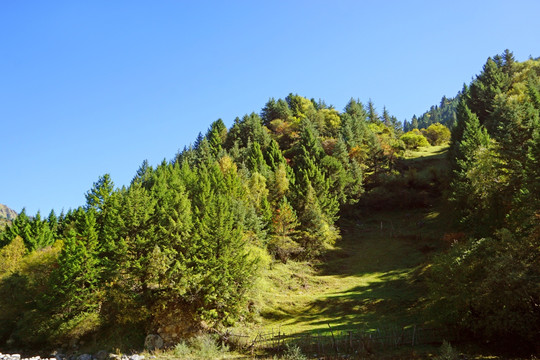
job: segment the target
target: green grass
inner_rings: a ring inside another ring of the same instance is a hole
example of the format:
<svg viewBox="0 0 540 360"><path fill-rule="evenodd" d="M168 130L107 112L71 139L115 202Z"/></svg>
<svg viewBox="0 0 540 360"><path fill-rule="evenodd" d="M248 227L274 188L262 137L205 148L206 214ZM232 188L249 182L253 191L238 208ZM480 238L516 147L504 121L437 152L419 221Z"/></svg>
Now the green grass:
<svg viewBox="0 0 540 360"><path fill-rule="evenodd" d="M343 238L326 256L318 266L311 267L303 263L275 264L270 276L271 284L266 293L267 302L261 313L263 319L262 326L263 330L278 329L285 333L314 332L328 329L328 324L336 330L369 329L393 326L399 327L421 323L422 299L425 293L423 278L424 267L432 251L439 246L439 237L433 237L438 231L438 217L434 211L417 211L411 212L382 212L347 221L341 226ZM422 229L416 224L423 220L425 224Z"/></svg>
<svg viewBox="0 0 540 360"><path fill-rule="evenodd" d="M270 270L263 295L265 302L261 311L261 322L256 331L279 331L286 334L308 332L327 331L329 326L336 330L371 330L379 328L410 326L423 323L423 303L426 292L424 274L432 254L442 246L440 239L449 225L439 198L434 198L428 207L414 209L365 211L340 222L342 238L325 256L318 265L293 262L286 264L275 262ZM402 160L403 166L416 168L419 177L431 167L444 172L446 146L420 148L410 153Z"/></svg>

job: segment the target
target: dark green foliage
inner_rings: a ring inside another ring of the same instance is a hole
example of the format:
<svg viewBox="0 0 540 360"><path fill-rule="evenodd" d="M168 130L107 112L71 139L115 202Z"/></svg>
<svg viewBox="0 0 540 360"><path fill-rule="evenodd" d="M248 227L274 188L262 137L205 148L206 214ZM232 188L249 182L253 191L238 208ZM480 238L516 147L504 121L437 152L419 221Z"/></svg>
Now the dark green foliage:
<svg viewBox="0 0 540 360"><path fill-rule="evenodd" d="M411 128L409 129L404 129L405 131L409 131L413 129L418 129L419 127L418 119L417 119L416 115L414 115L411 121Z"/></svg>
<svg viewBox="0 0 540 360"><path fill-rule="evenodd" d="M365 140L366 134L369 131L366 124L367 116L362 104L358 101L351 99L345 108L345 112L341 114L341 136L347 145L349 150L353 147L362 145Z"/></svg>
<svg viewBox="0 0 540 360"><path fill-rule="evenodd" d="M461 93L459 93L453 98L448 98L444 95L442 98L439 106L434 105L426 112L419 117L413 116L411 123L404 127L404 132L410 131L415 128L422 129L428 128L430 125L439 123L451 129L455 126L457 121L456 110L461 97Z"/></svg>
<svg viewBox="0 0 540 360"><path fill-rule="evenodd" d="M343 190L343 184L338 182L340 173L331 175L338 175L334 180L335 189L331 189L332 182L326 170L331 171L333 166L342 169L342 165L338 161L326 160L328 168L323 168L324 159L329 158L325 154L316 136L315 131L309 122L304 122L301 138L297 145L299 154L295 157L295 171L296 175L295 192L295 202L301 225L302 233L302 239L301 244L305 252L305 256L309 258L317 255L329 244L333 243L338 236L337 230L333 227L339 208L338 197Z"/></svg>
<svg viewBox="0 0 540 360"><path fill-rule="evenodd" d="M257 142L262 148L266 148L271 139L267 128L262 123L262 119L257 114L253 113L249 115L245 115L242 119L236 118L234 123L227 136L225 144L227 149L231 149L237 142L240 148L247 148L249 143L253 142Z"/></svg>
<svg viewBox="0 0 540 360"><path fill-rule="evenodd" d="M140 166L131 182L140 182L144 184L145 184L150 180L151 174L153 170L151 166L149 165L148 160L144 160Z"/></svg>
<svg viewBox="0 0 540 360"><path fill-rule="evenodd" d="M533 79L540 70L540 62L532 60L522 63L515 62L511 53L507 50L503 55L488 59L481 74L474 80L469 89L465 86L457 111L457 124L452 133L451 160L453 170L449 198L454 204L456 218L473 237L469 242L456 244L445 254L436 259L432 271L431 297L441 321L472 332L480 338L487 339L503 337L532 345L538 342L540 315L537 305L540 297L539 278L539 203L538 198L540 178L538 174L539 163L538 136L540 126L535 83Z"/></svg>
<svg viewBox="0 0 540 360"><path fill-rule="evenodd" d="M52 245L56 239L56 235L53 228L51 230L47 219L42 219L39 210L34 218L29 218L24 209L23 209L16 219L0 233L0 248L10 243L15 237L20 236L23 240L28 251L33 251ZM58 226L58 223L53 223L54 227ZM54 217L52 219L54 222Z"/></svg>
<svg viewBox="0 0 540 360"><path fill-rule="evenodd" d="M52 273L51 278L50 290L47 295L46 305L52 316L45 326L49 329L50 335L55 341L68 339L74 336L83 336L88 331L95 331L99 325L98 312L101 301L101 295L99 289L102 269L97 255L98 251L98 234L96 228L96 216L94 210L85 211L80 207L74 214L74 226L64 241L63 247L59 255L58 262L59 267Z"/></svg>
<svg viewBox="0 0 540 360"><path fill-rule="evenodd" d="M378 113L377 112L374 104L370 98L366 107L367 119L370 123L379 123L381 120Z"/></svg>
<svg viewBox="0 0 540 360"><path fill-rule="evenodd" d="M453 180L451 184L451 190L450 200L454 203L456 214L464 226L470 226L474 223L479 226L475 229L484 231L486 226L493 229L494 224L490 215L486 219L486 207L490 208L493 193L486 194L482 193L486 189L476 185L480 175L475 171L479 168L481 161L489 161L493 157L490 151L490 138L485 128L481 127L477 116L470 111L465 105L464 113L466 118L462 119L464 122L462 139L459 144L456 150L456 162ZM484 202L480 201L480 197L486 199ZM479 217L483 218L479 224Z"/></svg>
<svg viewBox="0 0 540 360"><path fill-rule="evenodd" d="M266 162L272 171L275 171L279 165L280 164L286 164L287 162L282 153L277 142L275 140L271 140L271 141L268 148L265 153Z"/></svg>
<svg viewBox="0 0 540 360"><path fill-rule="evenodd" d="M250 171L254 172L258 172L262 174L267 174L269 168L263 156L259 143L254 142L249 149L249 155L247 160L247 164ZM275 165L275 161L272 157L272 160ZM280 161L279 157L276 161ZM269 155L272 156L276 155Z"/></svg>
<svg viewBox="0 0 540 360"><path fill-rule="evenodd" d="M269 127L272 121L276 120L289 121L292 117L292 113L286 101L281 99L276 102L274 98L271 98L264 106L261 112L261 117L265 126Z"/></svg>
<svg viewBox="0 0 540 360"><path fill-rule="evenodd" d="M269 251L282 261L285 262L292 256L298 256L303 250L298 243L297 234L297 228L299 224L296 213L288 201L286 197L283 197L280 202L273 216L271 225L273 234L268 246Z"/></svg>
<svg viewBox="0 0 540 360"><path fill-rule="evenodd" d="M481 123L487 128L490 133L496 129L497 123L497 117L493 115L495 108L495 103L497 95L501 94L507 91L510 84L510 80L507 74L502 70L502 64L496 63L493 59L489 58L485 65L481 74L477 76L476 80L471 83L470 88L470 99L468 103L470 108L478 117Z"/></svg>
<svg viewBox="0 0 540 360"><path fill-rule="evenodd" d="M520 341L527 341L531 345L540 342L540 312L537 305L540 300L540 273L538 248L540 236L537 217L536 229L527 238L517 239L506 229L500 230L494 237L470 240L463 244L455 244L448 253L439 256L436 260L431 273L431 300L434 306L435 313L439 320L447 324L472 331L478 337L490 339L510 339Z"/></svg>

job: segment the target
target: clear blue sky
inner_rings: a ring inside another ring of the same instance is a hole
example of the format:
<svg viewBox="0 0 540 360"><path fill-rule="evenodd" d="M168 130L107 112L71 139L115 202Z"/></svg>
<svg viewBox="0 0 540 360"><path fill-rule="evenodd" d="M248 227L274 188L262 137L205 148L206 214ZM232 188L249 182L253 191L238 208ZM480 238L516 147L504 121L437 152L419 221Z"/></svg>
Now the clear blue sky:
<svg viewBox="0 0 540 360"><path fill-rule="evenodd" d="M170 160L177 151L192 142L200 131L205 132L211 122L221 117L229 127L236 116L259 111L270 97L282 98L291 92L310 98L321 99L341 110L352 96L365 102L371 97L379 111L385 106L400 120L408 119L438 103L443 95L453 96L480 71L487 58L510 49L520 61L540 55L539 1L461 1L163 1L27 1L5 0L0 2L0 110L1 132L0 202L19 212L25 206L28 214L58 212L84 204L84 195L101 174L110 173L117 186L127 185L144 159L155 165L165 158Z"/></svg>

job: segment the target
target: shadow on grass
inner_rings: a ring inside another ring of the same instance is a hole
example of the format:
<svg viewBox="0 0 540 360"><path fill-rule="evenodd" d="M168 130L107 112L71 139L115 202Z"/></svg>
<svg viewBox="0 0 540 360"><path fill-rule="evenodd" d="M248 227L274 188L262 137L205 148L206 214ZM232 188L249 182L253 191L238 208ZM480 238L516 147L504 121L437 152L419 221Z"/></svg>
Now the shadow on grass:
<svg viewBox="0 0 540 360"><path fill-rule="evenodd" d="M354 287L344 292L331 294L324 298L313 301L300 312L292 314L283 313L280 315L274 312L272 315L275 320L293 319L287 324L306 324L313 329L309 332L328 331L328 325L335 330L370 330L379 328L400 327L420 322L420 315L417 309L419 285L411 282L408 270L390 272L377 277L374 281L364 285Z"/></svg>

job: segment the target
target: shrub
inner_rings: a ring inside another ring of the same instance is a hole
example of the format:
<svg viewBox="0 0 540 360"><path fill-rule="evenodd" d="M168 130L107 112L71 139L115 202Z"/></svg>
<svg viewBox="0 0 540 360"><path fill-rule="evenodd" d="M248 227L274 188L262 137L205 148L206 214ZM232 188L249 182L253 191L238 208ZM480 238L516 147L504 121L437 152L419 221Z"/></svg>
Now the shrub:
<svg viewBox="0 0 540 360"><path fill-rule="evenodd" d="M424 135L431 145L440 145L446 143L450 141L451 133L449 129L445 126L439 123L435 123L430 125L427 129L422 129L422 134Z"/></svg>
<svg viewBox="0 0 540 360"><path fill-rule="evenodd" d="M201 360L207 360L220 359L224 358L229 350L227 346L221 346L216 342L216 337L209 334L203 334L192 338L187 341L182 341L177 344L174 349L174 354L182 359Z"/></svg>
<svg viewBox="0 0 540 360"><path fill-rule="evenodd" d="M435 360L455 360L459 359L459 353L453 348L452 348L451 344L446 341L443 341L443 343L440 349L440 355L436 357L435 356Z"/></svg>
<svg viewBox="0 0 540 360"><path fill-rule="evenodd" d="M286 349L284 355L279 358L282 360L307 360L307 358L302 352L299 346L287 344Z"/></svg>
<svg viewBox="0 0 540 360"><path fill-rule="evenodd" d="M429 146L430 145L428 141L425 136L421 134L419 130L415 129L413 130L408 132L404 134L400 137L400 139L405 145L407 149L416 149L419 147Z"/></svg>

